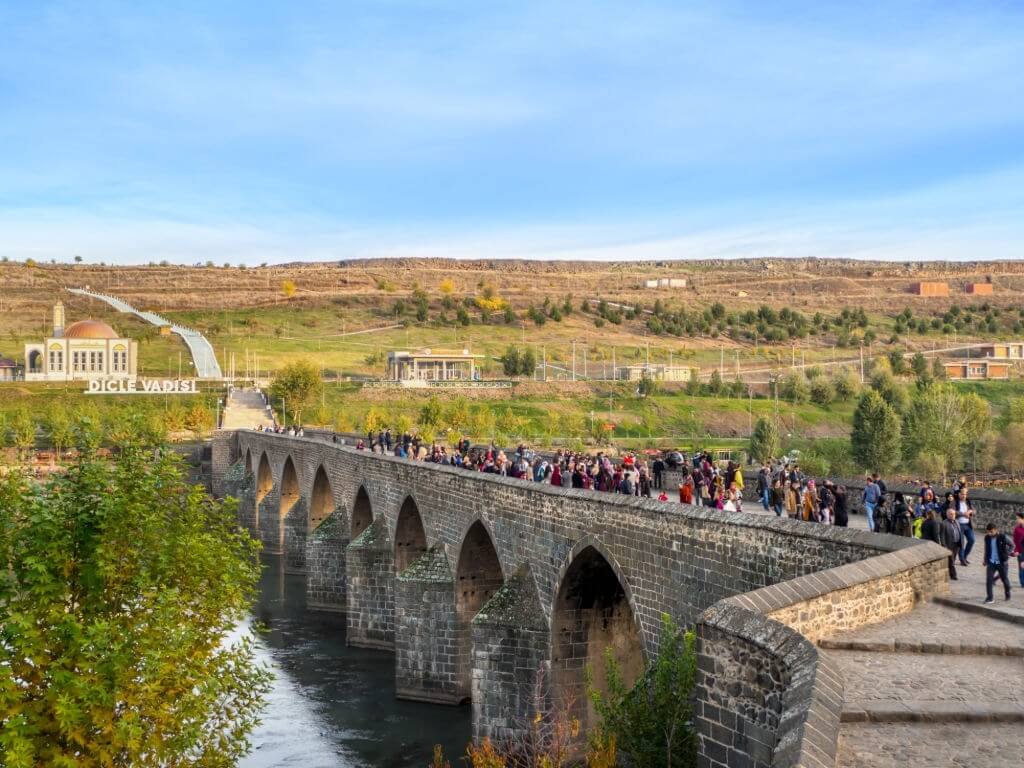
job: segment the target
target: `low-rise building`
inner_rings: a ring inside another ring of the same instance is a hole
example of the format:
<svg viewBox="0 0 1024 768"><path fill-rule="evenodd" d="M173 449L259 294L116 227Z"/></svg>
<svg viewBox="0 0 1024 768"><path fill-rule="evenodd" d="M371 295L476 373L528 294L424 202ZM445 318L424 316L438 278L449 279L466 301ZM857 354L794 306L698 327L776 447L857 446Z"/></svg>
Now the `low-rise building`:
<svg viewBox="0 0 1024 768"><path fill-rule="evenodd" d="M1024 342L995 342L990 344L979 346L978 351L980 357L1001 360L1024 360Z"/></svg>
<svg viewBox="0 0 1024 768"><path fill-rule="evenodd" d="M923 281L914 284L912 287L912 292L919 296L940 297L949 296L949 288L948 283L941 281Z"/></svg>
<svg viewBox="0 0 1024 768"><path fill-rule="evenodd" d="M685 288L687 285L687 280L684 278L658 278L645 280L644 287L648 289L669 288Z"/></svg>
<svg viewBox="0 0 1024 768"><path fill-rule="evenodd" d="M658 364L638 364L636 365L620 366L615 369L615 378L620 380L637 381L646 378L657 381L678 382L688 382L694 374L689 366L682 366Z"/></svg>
<svg viewBox="0 0 1024 768"><path fill-rule="evenodd" d="M947 375L952 380L1004 380L1010 378L1010 363L1006 362L983 359L970 359L958 361L948 361L943 364Z"/></svg>
<svg viewBox="0 0 1024 768"><path fill-rule="evenodd" d="M137 341L122 337L107 323L93 319L81 320L65 326L65 314L63 304L59 301L53 308L53 334L39 343L25 344L25 368L24 377L26 381L124 380L137 378Z"/></svg>
<svg viewBox="0 0 1024 768"><path fill-rule="evenodd" d="M994 292L993 284L988 282L981 283L968 283L965 287L965 291L967 294L978 295L992 295Z"/></svg>
<svg viewBox="0 0 1024 768"><path fill-rule="evenodd" d="M483 355L471 354L466 348L460 351L424 349L418 352L394 351L388 353L387 360L386 378L395 381L471 381L479 378L476 368L476 360L482 359Z"/></svg>
<svg viewBox="0 0 1024 768"><path fill-rule="evenodd" d="M4 357L0 357L0 381L18 381L21 377L21 366L15 361L9 358Z"/></svg>

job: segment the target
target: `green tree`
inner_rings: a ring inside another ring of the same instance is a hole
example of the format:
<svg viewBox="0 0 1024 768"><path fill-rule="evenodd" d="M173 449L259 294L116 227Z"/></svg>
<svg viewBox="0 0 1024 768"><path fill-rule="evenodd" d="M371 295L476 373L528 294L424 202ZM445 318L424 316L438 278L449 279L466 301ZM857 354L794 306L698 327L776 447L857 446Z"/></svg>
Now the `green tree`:
<svg viewBox="0 0 1024 768"><path fill-rule="evenodd" d="M36 422L26 408L19 408L12 416L8 424L8 438L9 444L18 449L19 454L24 461L31 452L35 445L37 426Z"/></svg>
<svg viewBox="0 0 1024 768"><path fill-rule="evenodd" d="M73 438L73 425L65 409L60 405L55 405L49 411L46 418L46 428L49 434L49 439L59 459L66 448L70 445Z"/></svg>
<svg viewBox="0 0 1024 768"><path fill-rule="evenodd" d="M443 412L441 404L436 397L432 397L420 408L419 419L419 425L422 427L437 427L441 424Z"/></svg>
<svg viewBox="0 0 1024 768"><path fill-rule="evenodd" d="M643 375L638 383L637 389L637 393L642 399L657 392L658 386L657 381L651 377L645 374Z"/></svg>
<svg viewBox="0 0 1024 768"><path fill-rule="evenodd" d="M786 375L781 382L780 391L780 396L794 403L799 404L807 402L810 396L810 392L808 384L805 377L794 372Z"/></svg>
<svg viewBox="0 0 1024 768"><path fill-rule="evenodd" d="M75 467L40 486L15 472L0 480L0 556L4 577L0 581L0 713L0 763L10 768L44 766L230 766L244 754L269 684L269 673L256 663L248 631L233 639L233 631L249 613L259 573L256 543L238 527L231 505L211 499L201 488L185 483L178 456L127 443L115 462L99 461L87 452Z"/></svg>
<svg viewBox="0 0 1024 768"><path fill-rule="evenodd" d="M631 688L627 688L610 648L605 653L607 694L597 690L588 679L588 695L601 722L591 737L593 746L605 744L610 736L621 754L627 758L625 764L633 766L658 766L687 768L696 764L696 742L692 722L692 693L696 672L695 633L681 631L667 614L663 614L661 636L657 658L650 662L641 676Z"/></svg>
<svg viewBox="0 0 1024 768"><path fill-rule="evenodd" d="M273 398L282 400L294 423L302 423L302 412L322 396L323 386L318 368L308 361L296 361L285 366L276 373L271 383L270 393Z"/></svg>
<svg viewBox="0 0 1024 768"><path fill-rule="evenodd" d="M861 397L853 415L851 438L851 445L854 459L862 470L876 470L882 472L894 469L899 459L901 444L901 425L899 416L891 406L875 390L867 390Z"/></svg>
<svg viewBox="0 0 1024 768"><path fill-rule="evenodd" d="M826 379L820 377L815 379L811 382L809 395L812 402L820 406L828 406L835 398L835 391L832 384Z"/></svg>
<svg viewBox="0 0 1024 768"><path fill-rule="evenodd" d="M201 404L197 403L186 411L184 421L184 426L195 435L196 439L199 439L204 431L213 427L213 416L207 408Z"/></svg>
<svg viewBox="0 0 1024 768"><path fill-rule="evenodd" d="M911 363L911 368L916 376L920 377L927 373L929 369L927 358L920 352L916 352L912 358Z"/></svg>
<svg viewBox="0 0 1024 768"><path fill-rule="evenodd" d="M502 364L504 374L509 377L518 375L520 367L520 357L518 348L510 344L506 349L505 353L499 360Z"/></svg>
<svg viewBox="0 0 1024 768"><path fill-rule="evenodd" d="M749 451L752 458L759 462L765 463L781 454L781 440L778 426L774 420L766 417L760 417L755 424L750 440Z"/></svg>
<svg viewBox="0 0 1024 768"><path fill-rule="evenodd" d="M387 425L387 418L381 409L377 407L371 407L367 412L363 420L362 426L364 432L378 432L384 429Z"/></svg>
<svg viewBox="0 0 1024 768"><path fill-rule="evenodd" d="M975 394L962 395L949 384L933 383L920 389L912 400L904 420L904 454L907 460L919 465L922 456L926 459L930 468L942 475L944 482L950 471L960 468L965 449L984 434L990 422L989 405Z"/></svg>
<svg viewBox="0 0 1024 768"><path fill-rule="evenodd" d="M833 383L836 399L844 402L850 399L857 391L859 387L858 381L851 372L847 370L843 370L835 375L833 379Z"/></svg>
<svg viewBox="0 0 1024 768"><path fill-rule="evenodd" d="M906 413L909 403L909 396L905 386L891 373L887 371L879 371L872 376L871 387L899 414Z"/></svg>
<svg viewBox="0 0 1024 768"><path fill-rule="evenodd" d="M717 396L721 395L724 386L720 371L716 368L710 375L707 387L708 392L713 396Z"/></svg>
<svg viewBox="0 0 1024 768"><path fill-rule="evenodd" d="M890 351L888 356L893 374L897 375L901 375L906 372L906 362L904 352L898 349Z"/></svg>
<svg viewBox="0 0 1024 768"><path fill-rule="evenodd" d="M947 373L944 365L940 358L934 358L932 364L932 374L934 379L938 381L945 380L947 377Z"/></svg>

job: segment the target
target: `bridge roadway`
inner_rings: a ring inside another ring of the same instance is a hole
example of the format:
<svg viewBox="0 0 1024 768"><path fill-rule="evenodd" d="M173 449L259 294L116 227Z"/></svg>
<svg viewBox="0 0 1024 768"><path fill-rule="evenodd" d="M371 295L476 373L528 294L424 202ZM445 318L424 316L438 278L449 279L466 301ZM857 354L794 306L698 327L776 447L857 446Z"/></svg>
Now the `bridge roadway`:
<svg viewBox="0 0 1024 768"><path fill-rule="evenodd" d="M844 698L842 669L815 643L908 613L931 596L948 591L944 551L931 543L742 513L731 513L550 486L373 454L322 440L243 430L217 432L214 441L214 491L239 498L239 520L294 572L306 573L309 604L315 609L345 612L349 644L393 650L399 697L456 704L471 701L474 736L503 739L523 733L536 713L573 712L587 725L594 718L583 694L585 669L590 665L601 688L604 650L609 647L629 678L658 648L662 613L696 629L698 652L695 716L701 767L835 766Z"/></svg>

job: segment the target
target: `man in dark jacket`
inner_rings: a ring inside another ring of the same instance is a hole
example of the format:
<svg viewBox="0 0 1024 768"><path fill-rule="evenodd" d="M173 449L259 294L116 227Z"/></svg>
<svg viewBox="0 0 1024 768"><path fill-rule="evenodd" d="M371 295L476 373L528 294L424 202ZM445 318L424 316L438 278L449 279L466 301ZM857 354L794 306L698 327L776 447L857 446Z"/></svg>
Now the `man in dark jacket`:
<svg viewBox="0 0 1024 768"><path fill-rule="evenodd" d="M1005 535L1001 534L995 524L989 523L986 527L986 535L984 541L984 560L986 568L986 603L993 603L993 587L997 577L1003 582L1005 593L1005 600L1010 601L1011 593L1007 570L1010 554L1013 549L1013 545Z"/></svg>
<svg viewBox="0 0 1024 768"><path fill-rule="evenodd" d="M756 491L765 511L770 510L771 496L771 474L768 466L763 465L758 473Z"/></svg>
<svg viewBox="0 0 1024 768"><path fill-rule="evenodd" d="M925 518L922 524L921 531L921 539L931 541L942 546L939 523L936 517L934 509L925 509Z"/></svg>
<svg viewBox="0 0 1024 768"><path fill-rule="evenodd" d="M663 474L665 470L665 461L659 456L653 460L652 464L654 487L657 489L663 489Z"/></svg>
<svg viewBox="0 0 1024 768"><path fill-rule="evenodd" d="M957 573L955 567L955 560L958 556L960 548L962 534L959 526L956 521L956 511L950 507L946 512L946 518L941 521L940 530L940 542L950 553L948 561L949 578L957 581Z"/></svg>

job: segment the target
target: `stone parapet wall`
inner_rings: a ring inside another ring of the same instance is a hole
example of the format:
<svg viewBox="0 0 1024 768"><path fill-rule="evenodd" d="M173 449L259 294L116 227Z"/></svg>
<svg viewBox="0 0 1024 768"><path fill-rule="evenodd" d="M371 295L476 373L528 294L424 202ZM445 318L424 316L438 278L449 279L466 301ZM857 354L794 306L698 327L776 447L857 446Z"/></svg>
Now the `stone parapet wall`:
<svg viewBox="0 0 1024 768"><path fill-rule="evenodd" d="M695 699L695 715L701 768L833 768L835 761L843 698L842 678L835 666L813 643L836 633L886 620L913 609L919 602L948 591L945 550L931 543L922 543L868 559L815 573L722 600L705 612L697 626L698 666Z"/></svg>

